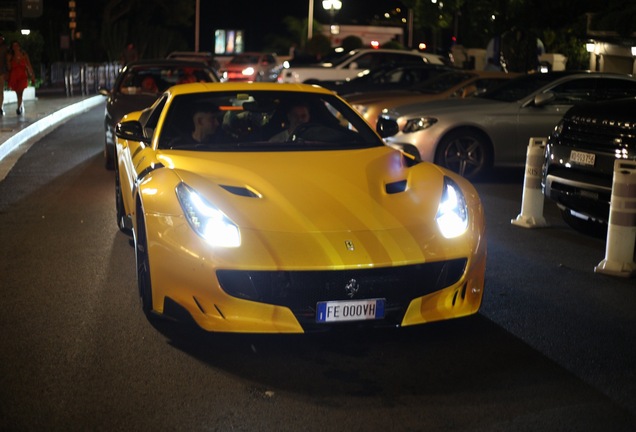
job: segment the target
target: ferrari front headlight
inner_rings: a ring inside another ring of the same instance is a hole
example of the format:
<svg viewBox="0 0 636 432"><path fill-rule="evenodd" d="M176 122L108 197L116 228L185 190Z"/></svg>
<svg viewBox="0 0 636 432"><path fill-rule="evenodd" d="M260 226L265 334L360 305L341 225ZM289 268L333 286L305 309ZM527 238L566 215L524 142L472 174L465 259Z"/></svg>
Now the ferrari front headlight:
<svg viewBox="0 0 636 432"><path fill-rule="evenodd" d="M463 234L466 230L468 226L468 210L465 198L456 182L445 176L443 190L436 217L436 221L441 232L445 238L453 238Z"/></svg>
<svg viewBox="0 0 636 432"><path fill-rule="evenodd" d="M240 232L238 226L233 222L220 210L208 202L197 192L192 188L184 183L180 183L176 188L176 192L179 202L190 225L194 231L211 245L222 247L239 247L241 242Z"/></svg>
<svg viewBox="0 0 636 432"><path fill-rule="evenodd" d="M437 119L432 117L421 117L420 118L408 119L404 127L403 133L411 133L426 129L437 123Z"/></svg>

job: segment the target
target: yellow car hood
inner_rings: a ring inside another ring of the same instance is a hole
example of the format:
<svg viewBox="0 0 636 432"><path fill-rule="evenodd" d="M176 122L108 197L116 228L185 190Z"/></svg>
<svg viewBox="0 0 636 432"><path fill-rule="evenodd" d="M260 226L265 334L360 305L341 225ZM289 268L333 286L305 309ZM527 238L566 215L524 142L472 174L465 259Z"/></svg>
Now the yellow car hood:
<svg viewBox="0 0 636 432"><path fill-rule="evenodd" d="M171 169L184 182L196 190L243 229L297 233L374 230L386 230L431 224L437 210L443 182L441 170L432 164L422 163L410 168L401 153L387 147L370 149L335 151L259 152L215 152L211 153L166 151L157 156L164 166Z"/></svg>

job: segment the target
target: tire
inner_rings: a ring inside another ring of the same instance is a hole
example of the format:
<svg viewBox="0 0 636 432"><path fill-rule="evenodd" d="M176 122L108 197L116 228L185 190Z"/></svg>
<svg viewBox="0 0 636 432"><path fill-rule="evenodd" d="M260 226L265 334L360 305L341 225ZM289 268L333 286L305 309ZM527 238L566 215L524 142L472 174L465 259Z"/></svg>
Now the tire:
<svg viewBox="0 0 636 432"><path fill-rule="evenodd" d="M115 166L114 157L110 151L109 152L108 147L109 146L105 145L104 154L105 159L105 163L104 165L107 170L114 170Z"/></svg>
<svg viewBox="0 0 636 432"><path fill-rule="evenodd" d="M466 130L457 130L449 133L442 139L437 148L434 162L439 165L455 172L470 180L473 180L483 176L492 169L493 160L492 149L489 140L482 134L476 131Z"/></svg>
<svg viewBox="0 0 636 432"><path fill-rule="evenodd" d="M142 311L149 317L153 309L152 298L152 287L151 283L147 236L144 219L144 216L141 204L137 204L137 228L135 234L135 248L136 266L137 280Z"/></svg>
<svg viewBox="0 0 636 432"><path fill-rule="evenodd" d="M118 170L116 170L115 175L115 192L116 214L116 221L120 231L128 235L133 234L130 228L126 226L125 219L126 221L126 214L122 196Z"/></svg>
<svg viewBox="0 0 636 432"><path fill-rule="evenodd" d="M109 139L105 138L104 145L104 154L105 168L108 170L114 170L115 166L114 145L113 146L109 146L108 144L108 140ZM109 127L107 124L106 128L108 129Z"/></svg>

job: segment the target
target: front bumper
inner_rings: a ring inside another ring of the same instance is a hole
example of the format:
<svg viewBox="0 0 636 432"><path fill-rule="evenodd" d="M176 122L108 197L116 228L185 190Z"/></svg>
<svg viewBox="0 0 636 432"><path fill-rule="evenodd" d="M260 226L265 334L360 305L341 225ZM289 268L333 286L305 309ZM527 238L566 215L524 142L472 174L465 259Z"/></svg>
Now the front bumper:
<svg viewBox="0 0 636 432"><path fill-rule="evenodd" d="M203 330L219 332L264 333L298 333L322 331L337 327L396 327L413 325L470 315L478 311L481 304L485 278L486 246L484 237L472 237L460 246L463 252L439 249L437 258L420 263L378 267L371 265L351 265L309 270L301 268L250 264L249 268L228 266L223 256L213 258L203 252L205 247L195 242L183 241L187 225L175 226L175 221L151 216L147 220L148 231L157 230L162 233L149 242L149 250L154 310L159 313L169 315L177 309L188 314ZM384 319L341 323L316 323L317 302L349 300L345 287L353 279L361 287L353 299L380 298L386 299L386 311Z"/></svg>

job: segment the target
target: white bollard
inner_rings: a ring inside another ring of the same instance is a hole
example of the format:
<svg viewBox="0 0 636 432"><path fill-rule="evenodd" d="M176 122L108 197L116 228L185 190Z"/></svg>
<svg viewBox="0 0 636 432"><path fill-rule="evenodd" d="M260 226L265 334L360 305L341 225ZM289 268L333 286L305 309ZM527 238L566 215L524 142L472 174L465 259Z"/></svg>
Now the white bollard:
<svg viewBox="0 0 636 432"><path fill-rule="evenodd" d="M545 149L547 138L539 137L534 137L529 140L527 151L526 166L524 180L524 189L522 199L522 207L521 212L516 219L510 220L513 225L529 228L544 227L548 225L543 215L544 196L541 187L541 175Z"/></svg>
<svg viewBox="0 0 636 432"><path fill-rule="evenodd" d="M594 268L595 272L615 276L630 277L636 275L635 251L636 245L636 162L620 160L615 160L612 189L605 258Z"/></svg>

